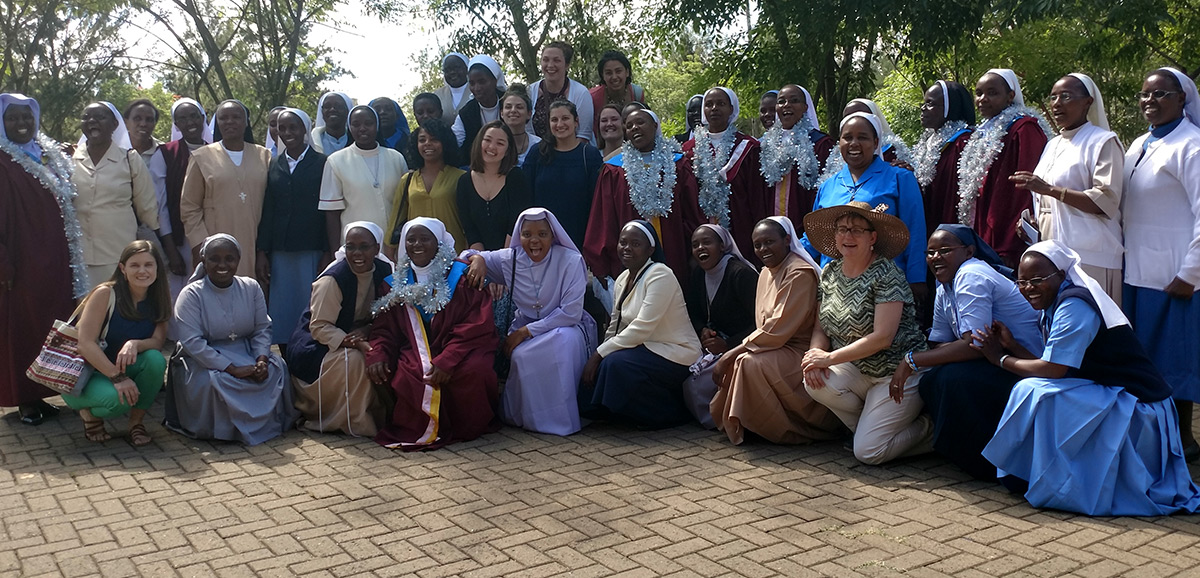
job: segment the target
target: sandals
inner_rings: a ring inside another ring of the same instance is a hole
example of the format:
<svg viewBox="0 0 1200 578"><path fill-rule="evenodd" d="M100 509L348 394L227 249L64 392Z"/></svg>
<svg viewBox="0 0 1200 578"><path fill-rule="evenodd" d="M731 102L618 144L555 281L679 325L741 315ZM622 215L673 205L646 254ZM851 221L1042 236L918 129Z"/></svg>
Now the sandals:
<svg viewBox="0 0 1200 578"><path fill-rule="evenodd" d="M105 442L111 439L111 435L106 431L103 419L92 417L90 418L84 417L81 412L81 418L85 427L85 436L89 441L96 442Z"/></svg>
<svg viewBox="0 0 1200 578"><path fill-rule="evenodd" d="M135 446L143 446L152 442L152 438L150 437L144 424L139 423L130 427L129 432L131 443Z"/></svg>

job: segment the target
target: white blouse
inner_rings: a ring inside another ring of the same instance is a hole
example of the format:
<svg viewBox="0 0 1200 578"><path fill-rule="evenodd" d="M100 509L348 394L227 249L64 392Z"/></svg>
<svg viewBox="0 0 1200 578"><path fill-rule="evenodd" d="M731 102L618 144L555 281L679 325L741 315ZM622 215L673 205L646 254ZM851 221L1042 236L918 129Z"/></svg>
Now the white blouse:
<svg viewBox="0 0 1200 578"><path fill-rule="evenodd" d="M1144 134L1130 145L1125 158L1125 196L1122 208L1126 251L1125 282L1134 286L1163 291L1176 276L1200 289L1200 130L1185 119L1170 133L1149 145L1143 153L1143 146L1150 134Z"/></svg>

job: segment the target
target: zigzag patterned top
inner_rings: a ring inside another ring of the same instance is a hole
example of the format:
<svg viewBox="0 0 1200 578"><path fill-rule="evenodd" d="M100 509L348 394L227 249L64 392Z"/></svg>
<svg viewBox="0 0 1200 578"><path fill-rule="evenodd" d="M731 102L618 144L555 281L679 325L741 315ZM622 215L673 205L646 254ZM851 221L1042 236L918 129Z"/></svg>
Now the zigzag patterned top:
<svg viewBox="0 0 1200 578"><path fill-rule="evenodd" d="M877 378L890 376L901 361L901 357L908 351L924 351L927 346L915 317L914 299L904 275L892 259L877 256L863 273L855 278L846 277L841 270L842 259L831 261L824 269L819 286L819 320L823 329L830 339L832 349L842 348L873 332L875 304L899 301L905 302L899 328L890 347L871 356L852 362L864 375Z"/></svg>

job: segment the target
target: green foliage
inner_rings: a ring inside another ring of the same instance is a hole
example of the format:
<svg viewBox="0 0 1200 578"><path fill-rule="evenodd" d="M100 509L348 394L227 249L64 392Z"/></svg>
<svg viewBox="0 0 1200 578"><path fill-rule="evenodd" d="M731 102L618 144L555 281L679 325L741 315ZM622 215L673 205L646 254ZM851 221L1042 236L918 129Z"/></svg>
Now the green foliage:
<svg viewBox="0 0 1200 578"><path fill-rule="evenodd" d="M923 129L920 124L920 107L923 101L924 87L918 84L902 70L894 70L884 78L881 88L871 98L878 104L893 131L907 142L913 143L918 140Z"/></svg>
<svg viewBox="0 0 1200 578"><path fill-rule="evenodd" d="M170 106L180 97L165 89L162 82L157 82L149 87L142 87L132 83L125 79L111 79L101 84L97 93L97 100L104 100L112 103L117 107L119 112L124 112L130 102L140 99L149 99L159 111L159 121L155 127L154 136L165 143L169 139L171 126L169 118Z"/></svg>

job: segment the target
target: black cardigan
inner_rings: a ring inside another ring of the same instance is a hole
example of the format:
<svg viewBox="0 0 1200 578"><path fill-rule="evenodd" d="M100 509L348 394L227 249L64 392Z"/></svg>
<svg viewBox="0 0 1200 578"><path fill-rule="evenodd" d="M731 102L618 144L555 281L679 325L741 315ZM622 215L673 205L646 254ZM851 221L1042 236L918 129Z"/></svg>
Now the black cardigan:
<svg viewBox="0 0 1200 578"><path fill-rule="evenodd" d="M326 156L309 147L293 172L289 172L283 151L270 162L262 215L258 228L257 249L268 253L275 251L328 251L325 214L318 206Z"/></svg>
<svg viewBox="0 0 1200 578"><path fill-rule="evenodd" d="M697 266L692 269L685 299L689 316L698 336L702 328L708 327L727 336L727 346L732 348L739 344L756 329L755 314L755 302L758 278L758 273L737 258L733 256L727 263L723 278L710 307L707 301L704 269Z"/></svg>

